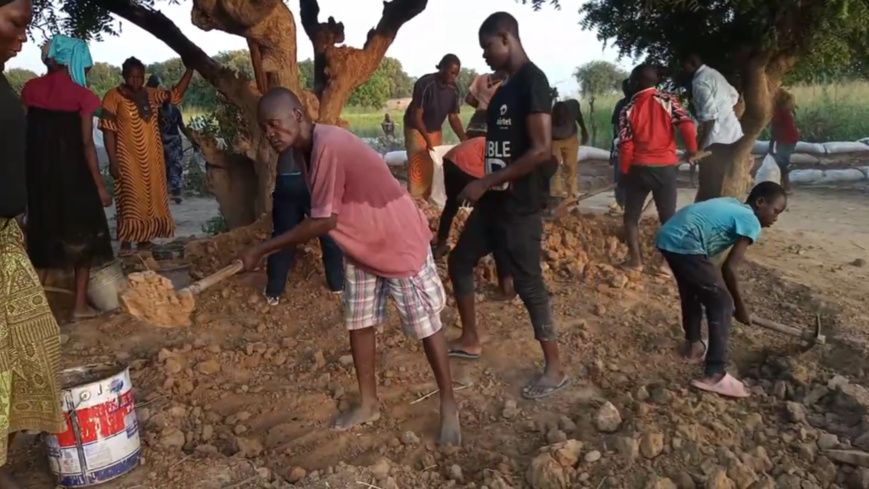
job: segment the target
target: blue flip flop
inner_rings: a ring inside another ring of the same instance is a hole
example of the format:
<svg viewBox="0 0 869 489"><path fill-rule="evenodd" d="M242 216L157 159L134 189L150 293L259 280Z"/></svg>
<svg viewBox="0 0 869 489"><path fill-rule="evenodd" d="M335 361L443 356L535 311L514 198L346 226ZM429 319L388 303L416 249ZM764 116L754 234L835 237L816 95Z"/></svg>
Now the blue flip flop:
<svg viewBox="0 0 869 489"><path fill-rule="evenodd" d="M569 377L565 376L561 383L556 386L550 386L544 387L540 393L536 395L529 394L529 390L534 386L530 384L523 388L522 393L523 398L530 400L542 399L548 397L557 392L566 388L571 384L571 380Z"/></svg>

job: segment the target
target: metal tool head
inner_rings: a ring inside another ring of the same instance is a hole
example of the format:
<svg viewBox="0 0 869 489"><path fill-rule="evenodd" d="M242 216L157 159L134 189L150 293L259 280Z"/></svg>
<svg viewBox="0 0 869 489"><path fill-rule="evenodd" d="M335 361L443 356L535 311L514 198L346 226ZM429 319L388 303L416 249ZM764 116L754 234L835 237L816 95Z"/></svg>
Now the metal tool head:
<svg viewBox="0 0 869 489"><path fill-rule="evenodd" d="M813 340L811 340L813 344L826 344L826 337L822 334L822 330L821 319L819 312L816 316L816 320L813 333Z"/></svg>

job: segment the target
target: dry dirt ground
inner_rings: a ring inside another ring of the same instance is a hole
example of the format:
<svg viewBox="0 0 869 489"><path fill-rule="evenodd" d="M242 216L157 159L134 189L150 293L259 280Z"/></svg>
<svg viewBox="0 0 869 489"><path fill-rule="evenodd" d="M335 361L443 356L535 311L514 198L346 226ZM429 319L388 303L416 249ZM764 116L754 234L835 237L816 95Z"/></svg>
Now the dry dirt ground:
<svg viewBox="0 0 869 489"><path fill-rule="evenodd" d="M378 376L383 418L376 424L340 434L329 429L330 418L355 400L356 385L339 303L327 293L316 246L307 246L296 263L282 305L269 308L262 299L263 273L240 275L200 296L192 327L160 330L120 313L64 327L64 367L117 360L131 364L144 450L144 463L129 475L101 486L107 489L352 488L657 488L869 488L869 397L866 359L869 285L869 203L865 189L798 189L787 212L753 249L742 279L755 315L802 327L811 326L819 314L830 344L807 349L805 343L755 327L735 326L730 347L732 371L751 385L752 399L732 402L688 389L688 381L700 371L679 361L674 351L681 337L677 294L672 280L648 274L624 274L613 266L624 258L625 249L618 239L619 219L601 214L572 215L547 226L545 266L554 310L561 326L562 356L575 383L568 390L538 403L521 399L520 391L542 364L523 306L494 302L488 265L478 272L478 321L485 334L485 354L479 362L453 361L464 439L461 449L440 450L434 446L438 396L419 399L436 389L419 344L405 339L393 311L378 340ZM10 465L25 489L53 488L43 449L33 438L19 437L13 449ZM261 230L246 236L196 241L188 249L199 277L224 265L248 242L266 234ZM458 335L456 310L452 304L443 313L449 336ZM610 197L604 196L583 203L584 212L604 208ZM650 221L644 228L647 255L655 225ZM583 182L594 187L602 177Z"/></svg>

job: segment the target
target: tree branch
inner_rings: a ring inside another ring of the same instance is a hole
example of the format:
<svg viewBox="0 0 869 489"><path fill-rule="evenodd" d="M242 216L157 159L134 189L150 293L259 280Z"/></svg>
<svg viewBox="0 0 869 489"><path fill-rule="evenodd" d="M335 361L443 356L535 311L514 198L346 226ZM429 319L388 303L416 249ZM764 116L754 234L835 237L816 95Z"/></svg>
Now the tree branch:
<svg viewBox="0 0 869 489"><path fill-rule="evenodd" d="M179 54L186 66L193 68L198 72L233 104L242 107L255 101L258 95L251 89L249 81L243 75L222 66L183 34L174 22L159 11L128 0L97 0L100 6L112 13L134 24L153 35Z"/></svg>
<svg viewBox="0 0 869 489"><path fill-rule="evenodd" d="M331 17L324 24L318 21L319 7L317 0L300 0L300 14L303 27L314 47L315 81L314 88L321 101L319 114L322 121L334 124L339 122L340 111L352 91L370 77L377 68L388 48L394 40L401 26L423 11L427 5L427 0L395 0L383 2L383 13L376 27L369 31L363 49L336 45L344 42L344 25Z"/></svg>

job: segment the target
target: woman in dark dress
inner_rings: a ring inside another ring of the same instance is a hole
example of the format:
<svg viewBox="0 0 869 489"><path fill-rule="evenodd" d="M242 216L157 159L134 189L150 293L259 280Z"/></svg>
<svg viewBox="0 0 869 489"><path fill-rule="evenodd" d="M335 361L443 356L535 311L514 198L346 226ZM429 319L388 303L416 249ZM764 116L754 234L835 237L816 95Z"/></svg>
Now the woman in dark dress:
<svg viewBox="0 0 869 489"><path fill-rule="evenodd" d="M111 199L100 175L93 137L93 113L100 105L100 99L86 87L86 73L92 64L90 53L84 41L57 34L44 46L43 59L48 67L48 74L27 82L22 90L22 100L27 110L27 144L26 148L28 207L27 249L33 265L39 269L73 269L75 274L75 306L72 320L93 317L98 313L88 305L86 295L90 268L113 259L109 230L104 208L111 205Z"/></svg>
<svg viewBox="0 0 869 489"><path fill-rule="evenodd" d="M36 274L27 256L19 223L27 205L25 182L25 113L20 101L4 75L0 73L0 489L17 489L21 487L13 479L7 467L8 439L16 432L25 430L55 433L63 432L64 426L58 377L60 352L60 333ZM0 71L2 73L5 62L20 52L32 14L30 0L0 0Z"/></svg>

